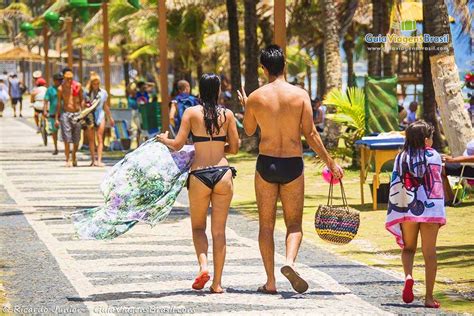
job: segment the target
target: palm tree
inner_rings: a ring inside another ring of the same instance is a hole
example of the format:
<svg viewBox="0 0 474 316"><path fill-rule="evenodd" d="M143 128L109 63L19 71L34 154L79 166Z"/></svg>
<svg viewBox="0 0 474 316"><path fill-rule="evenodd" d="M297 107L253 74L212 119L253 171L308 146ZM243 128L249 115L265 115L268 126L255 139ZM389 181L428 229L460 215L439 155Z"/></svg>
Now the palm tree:
<svg viewBox="0 0 474 316"><path fill-rule="evenodd" d="M237 98L236 91L241 89L240 52L239 30L238 19L237 4L236 0L226 0L226 4L228 19L227 18L230 46L229 52L230 54L230 73L232 89L233 103L232 109L235 113L238 109L239 105Z"/></svg>
<svg viewBox="0 0 474 316"><path fill-rule="evenodd" d="M258 76L258 53L257 30L258 19L256 7L256 1L252 0L245 0L244 3L245 12L244 16L245 26L244 25L245 31L245 89L248 95L259 87Z"/></svg>
<svg viewBox="0 0 474 316"><path fill-rule="evenodd" d="M0 10L0 24L7 30L7 34L9 34L11 43L15 46L19 45L18 44L17 36L20 31L19 26L21 22L26 21L30 21L32 18L32 13L30 9L27 4L22 3L18 2L13 2L3 9Z"/></svg>
<svg viewBox="0 0 474 316"><path fill-rule="evenodd" d="M446 5L444 0L423 0L424 32L434 36L443 36L448 33L449 41L446 43L433 43L429 44L430 49L428 56L430 59L430 68L436 102L438 103L443 124L443 127L451 153L455 156L461 155L465 149L466 145L474 136L470 119L464 108L464 101L460 90L461 85L457 67L454 60L454 54L450 35L449 18ZM467 5L467 1L457 0L453 1L457 8L466 33L470 32L471 24L471 17L462 8ZM435 104L432 99L428 104L429 110L425 113L425 117L431 121L435 118ZM427 83L428 89L432 87Z"/></svg>
<svg viewBox="0 0 474 316"><path fill-rule="evenodd" d="M336 6L333 0L322 0L324 16L324 37L325 59L326 88L329 92L332 88L341 88L342 84L342 65L339 47L339 42L340 26L337 14Z"/></svg>

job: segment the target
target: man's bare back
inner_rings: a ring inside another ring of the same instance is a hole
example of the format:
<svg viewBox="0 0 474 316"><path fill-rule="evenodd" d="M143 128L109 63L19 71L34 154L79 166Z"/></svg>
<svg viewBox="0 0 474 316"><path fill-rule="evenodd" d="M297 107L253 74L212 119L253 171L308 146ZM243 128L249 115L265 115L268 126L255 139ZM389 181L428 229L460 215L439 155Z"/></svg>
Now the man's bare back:
<svg viewBox="0 0 474 316"><path fill-rule="evenodd" d="M259 153L265 155L276 157L298 157L302 156L301 130L303 108L305 102L310 102L307 92L282 80L276 80L263 86L256 90L249 96L247 110L251 110L261 132L261 138L259 148Z"/></svg>

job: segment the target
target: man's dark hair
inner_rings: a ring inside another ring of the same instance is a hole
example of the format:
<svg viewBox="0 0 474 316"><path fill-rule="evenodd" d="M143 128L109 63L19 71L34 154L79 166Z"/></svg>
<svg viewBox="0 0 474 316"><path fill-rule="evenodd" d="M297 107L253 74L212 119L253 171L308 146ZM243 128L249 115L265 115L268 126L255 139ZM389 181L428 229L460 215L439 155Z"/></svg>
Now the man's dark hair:
<svg viewBox="0 0 474 316"><path fill-rule="evenodd" d="M63 75L67 72L73 72L71 68L67 67L66 67L62 69L62 73Z"/></svg>
<svg viewBox="0 0 474 316"><path fill-rule="evenodd" d="M322 101L320 97L315 97L311 102L311 103L313 106Z"/></svg>
<svg viewBox="0 0 474 316"><path fill-rule="evenodd" d="M145 82L143 81L139 81L138 83L137 81L137 86L139 89L145 86Z"/></svg>
<svg viewBox="0 0 474 316"><path fill-rule="evenodd" d="M63 74L61 73L57 73L53 75L53 80L63 80Z"/></svg>
<svg viewBox="0 0 474 316"><path fill-rule="evenodd" d="M285 64L285 57L282 48L277 45L273 44L266 47L266 48L261 51L260 58L260 62L268 71L270 75L277 76L282 74L284 70Z"/></svg>

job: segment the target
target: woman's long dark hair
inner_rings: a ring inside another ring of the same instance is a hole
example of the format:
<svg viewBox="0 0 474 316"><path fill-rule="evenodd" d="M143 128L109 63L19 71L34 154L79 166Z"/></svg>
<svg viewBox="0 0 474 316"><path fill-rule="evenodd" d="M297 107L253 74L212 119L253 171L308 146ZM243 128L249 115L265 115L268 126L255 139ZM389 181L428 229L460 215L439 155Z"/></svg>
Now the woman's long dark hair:
<svg viewBox="0 0 474 316"><path fill-rule="evenodd" d="M427 165L425 151L425 138L433 138L434 127L430 124L423 120L418 120L408 126L406 130L405 139L405 143L402 151L399 155L399 159L396 163L397 167L397 172L401 175L408 171L414 176L418 178L422 178L427 168ZM408 155L409 159L406 159Z"/></svg>
<svg viewBox="0 0 474 316"><path fill-rule="evenodd" d="M204 111L204 118L207 135L208 133L211 137L214 134L219 134L221 126L219 123L219 108L218 102L220 85L221 85L220 79L218 75L211 73L203 74L199 81L200 98Z"/></svg>

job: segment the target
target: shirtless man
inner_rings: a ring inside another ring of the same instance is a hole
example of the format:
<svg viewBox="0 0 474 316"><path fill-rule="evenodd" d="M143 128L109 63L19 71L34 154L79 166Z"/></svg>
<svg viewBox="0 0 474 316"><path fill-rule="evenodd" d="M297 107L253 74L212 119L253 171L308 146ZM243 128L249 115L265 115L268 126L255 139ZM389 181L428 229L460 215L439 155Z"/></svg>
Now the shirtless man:
<svg viewBox="0 0 474 316"><path fill-rule="evenodd" d="M256 90L247 97L243 88L238 97L245 109L243 126L247 135L253 135L259 126L261 137L255 176L255 186L257 203L259 214L259 245L267 276L267 282L257 290L267 294L276 294L276 285L274 271L274 231L277 199L280 198L282 203L285 223L287 228L286 241L286 265L281 268L283 275L287 277L295 291L302 293L308 289L308 283L295 272L294 264L302 238L302 216L304 200L304 182L301 135L301 131L310 146L327 165L337 179L342 177L342 171L328 154L313 123L313 116L311 102L307 92L286 82L284 75L285 59L282 49L276 45L271 45L261 52L260 62L269 83Z"/></svg>
<svg viewBox="0 0 474 316"><path fill-rule="evenodd" d="M62 84L58 88L58 98L59 102L56 110L55 123L56 128L61 124L61 133L65 146L66 166L69 167L73 166L76 167L77 165L76 153L79 145L81 132L81 125L77 120L78 117L83 106L83 92L81 84L73 81L73 72L69 70L64 72L64 79ZM72 163L70 159L70 143L73 143Z"/></svg>

